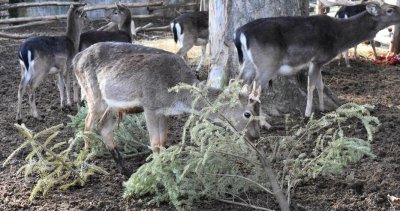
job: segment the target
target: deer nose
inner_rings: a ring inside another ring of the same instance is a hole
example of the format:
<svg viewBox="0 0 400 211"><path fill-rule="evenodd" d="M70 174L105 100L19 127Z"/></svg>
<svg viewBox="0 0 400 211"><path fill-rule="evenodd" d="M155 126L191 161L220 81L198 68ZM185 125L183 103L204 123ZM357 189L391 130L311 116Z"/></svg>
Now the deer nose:
<svg viewBox="0 0 400 211"><path fill-rule="evenodd" d="M246 134L246 136L248 140L253 142L254 141L259 139L260 137L260 132L258 131L251 131L253 132L248 131Z"/></svg>

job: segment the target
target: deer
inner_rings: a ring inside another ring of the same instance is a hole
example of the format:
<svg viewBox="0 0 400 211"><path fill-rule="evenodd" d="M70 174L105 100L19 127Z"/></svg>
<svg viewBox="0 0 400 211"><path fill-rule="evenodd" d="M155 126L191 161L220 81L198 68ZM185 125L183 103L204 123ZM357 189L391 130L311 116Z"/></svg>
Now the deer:
<svg viewBox="0 0 400 211"><path fill-rule="evenodd" d="M82 33L80 39L79 51L81 51L96 43L101 42L113 41L120 42L125 42L130 43L132 42L131 23L132 20L131 15L129 8L122 4L116 3L116 7L106 18L118 26L118 31L98 31L94 30Z"/></svg>
<svg viewBox="0 0 400 211"><path fill-rule="evenodd" d="M78 50L80 37L81 32L88 20L87 15L82 6L77 6L71 5L67 14L67 23L66 34L62 36L40 36L30 37L20 45L18 52L18 56L21 69L21 78L18 91L17 113L16 118L18 123L21 124L22 120L21 109L23 96L27 88L29 88L29 101L33 118L40 118L36 107L36 99L35 90L48 75L52 74L56 74L57 78L57 83L60 95L60 108L64 108L65 94L66 93L67 106L71 106L70 89L70 79L71 72L69 68L72 60Z"/></svg>
<svg viewBox="0 0 400 211"><path fill-rule="evenodd" d="M169 92L168 89L181 83L192 84L199 83L194 73L179 55L159 49L152 48L139 45L113 42L105 42L96 44L77 54L73 61L73 70L86 97L88 112L85 121L84 131L93 130L96 122L97 130L124 175L129 175L129 171L125 169L119 152L115 147L113 132L114 125L122 114L139 113L144 113L146 124L150 139L150 143L153 153L158 153L161 147L165 147L167 143L168 117L188 113L194 113L206 103L201 101L193 111L191 105L194 98L189 91ZM224 116L232 118L235 123L235 128L239 131L246 129L246 135L249 140L254 140L260 137L259 119L253 117L259 116L261 87L253 85L252 89L245 85L239 94L240 104L232 108L226 108L223 112ZM209 97L213 102L222 91L209 88L208 93ZM219 119L216 114L213 119Z"/></svg>
<svg viewBox="0 0 400 211"><path fill-rule="evenodd" d="M323 93L324 85L322 80L321 67L335 58L338 54L362 41L372 39L378 31L390 25L396 24L400 23L400 8L396 6L385 4L380 5L375 2L368 2L366 5L366 11L346 19L338 19L323 15L303 17L278 17L257 19L246 24L240 27L235 31L234 42L236 47L241 68L238 77L247 80L254 80L260 85L265 87L273 79L280 75L282 76L294 74L308 66L307 102L305 112L305 117L310 117L312 112L313 94L316 87L319 99L319 110L324 112L324 106ZM255 68L242 68L249 65Z"/></svg>
<svg viewBox="0 0 400 211"><path fill-rule="evenodd" d="M177 43L181 46L177 53L179 56L186 57L187 52L194 46L201 46L202 53L201 58L195 72L199 72L205 60L206 54L206 48L209 38L209 31L208 27L209 15L208 11L201 11L197 12L190 12L184 13L176 18L170 23L171 29L173 33L175 43Z"/></svg>
<svg viewBox="0 0 400 211"><path fill-rule="evenodd" d="M343 6L339 9L335 15L335 18L346 19L353 16L365 11L366 10L366 6L364 5L355 5L353 6ZM370 43L374 53L374 58L377 59L378 57L376 52L375 43L373 39L369 40ZM345 55L345 59L346 67L349 68L351 67L349 60L348 51L349 50L346 50ZM357 60L357 43L354 47L354 59ZM340 64L340 59L343 58L343 54L341 53L340 52L339 66Z"/></svg>

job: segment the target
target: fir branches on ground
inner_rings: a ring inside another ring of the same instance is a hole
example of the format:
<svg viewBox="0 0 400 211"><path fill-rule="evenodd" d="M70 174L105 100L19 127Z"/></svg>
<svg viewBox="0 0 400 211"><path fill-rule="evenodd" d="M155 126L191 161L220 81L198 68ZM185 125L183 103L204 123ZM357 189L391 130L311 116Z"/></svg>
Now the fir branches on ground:
<svg viewBox="0 0 400 211"><path fill-rule="evenodd" d="M340 173L349 163L358 161L365 156L373 156L370 147L370 143L379 125L378 119L370 115L371 106L367 105L346 104L318 119L311 118L306 126L296 125L288 129L285 136L264 137L257 143L250 143L244 137L244 131L237 131L233 129L228 117L221 117L224 121L216 123L208 121L208 116L213 113L218 115L221 108L234 105L237 101L237 94L239 90L239 84L234 84L222 93L217 103L206 105L200 112L190 115L183 131L182 143L163 150L150 161L139 168L124 185L125 189L124 197L145 197L151 195L146 202L151 203L170 202L177 208L183 208L201 200L213 199L260 209L268 210L268 204L255 203L242 197L251 192L261 192L265 194L272 194L273 187L269 173L277 172L278 188L286 191L287 202L290 202L290 196L299 182L322 175ZM187 85L182 85L172 90L181 89L190 90L195 97L194 103L208 95L206 89ZM365 140L360 137L352 137L350 131L354 129L357 122L361 122L366 132ZM186 131L190 132L190 138L186 138ZM264 147L271 146L270 151ZM275 169L269 169L272 165Z"/></svg>
<svg viewBox="0 0 400 211"><path fill-rule="evenodd" d="M95 173L108 174L105 170L93 164L93 160L94 154L89 152L88 149L83 149L78 152L73 151L76 141L76 139L70 139L69 142L65 141L57 142L56 138L63 126L62 124L49 128L37 133L35 133L27 128L24 124L21 125L15 124L15 126L26 139L6 160L3 164L3 167L24 148L31 147L31 150L25 158L26 162L16 173L23 173L26 181L30 178L39 177L32 191L29 199L32 200L40 193L46 195L50 190L56 186L64 190L76 185L81 186L85 185L89 177Z"/></svg>
<svg viewBox="0 0 400 211"><path fill-rule="evenodd" d="M61 124L36 133L22 125L14 124L18 130L26 139L6 160L3 164L4 166L22 150L30 147L30 151L25 158L26 162L16 173L23 173L27 181L37 176L40 178L34 181L37 182L31 192L30 200L32 200L40 193L46 195L53 187L58 187L64 190L72 186L84 186L90 176L94 174L109 174L103 169L93 164L94 161L97 156L107 156L109 153L100 137L95 132L84 132L84 122L87 112L87 108L81 107L76 116L70 116L71 120L67 125L75 130L75 136L67 141L59 140L58 135L64 126ZM143 115L126 116L123 122L116 126L116 142L118 147L122 152L123 156L130 157L138 155L149 154L150 152L147 146L148 140L148 136ZM89 146L84 148L84 139L90 140Z"/></svg>
<svg viewBox="0 0 400 211"><path fill-rule="evenodd" d="M277 162L283 164L280 173L282 184L286 184L288 199L290 201L290 194L299 182L322 175L331 175L340 174L349 163L358 161L365 156L375 157L376 156L372 153L370 144L373 140L373 135L377 131L380 124L378 118L371 116L370 112L374 107L370 105L359 105L352 103L347 103L336 109L336 111L328 113L318 119L312 117L305 126L301 126L297 125L290 129L287 136L281 138L280 140L272 142L266 136L265 140L274 146L273 159ZM366 133L365 138L352 136L352 131L360 129L360 125L365 128Z"/></svg>
<svg viewBox="0 0 400 211"><path fill-rule="evenodd" d="M125 197L135 196L140 197L152 194L149 203L159 203L165 201L171 202L177 209L192 205L196 201L208 199L217 199L246 204L250 204L239 196L252 190L262 190L268 193L272 193L268 185L268 181L260 161L257 152L245 137L245 131L238 131L233 127L233 123L230 118L222 115L221 110L226 107L232 107L239 102L238 96L241 86L235 81L220 94L215 102L211 103L207 98L207 87L197 87L183 84L172 90L185 89L192 93L195 99L192 107L200 100L207 102L201 110L195 114L191 114L185 125L181 144L170 147L161 151L160 155L155 155L152 160L139 168L125 184ZM220 116L217 123L209 120L209 115ZM188 129L190 135L189 142L186 133ZM255 208L263 208L254 205Z"/></svg>
<svg viewBox="0 0 400 211"><path fill-rule="evenodd" d="M148 146L149 142L148 131L147 133L145 120L143 114L138 114L136 115L125 115L122 122L117 124L114 136L117 148L123 157L130 157L139 156L152 153ZM80 107L77 114L74 116L69 115L71 122L67 125L74 129L76 134L83 134L85 119L88 111L86 107ZM94 133L91 133L89 140L94 139L91 149L95 154L97 156L104 157L109 157L110 154L103 142L102 143L101 138ZM80 145L83 146L83 139L80 140Z"/></svg>

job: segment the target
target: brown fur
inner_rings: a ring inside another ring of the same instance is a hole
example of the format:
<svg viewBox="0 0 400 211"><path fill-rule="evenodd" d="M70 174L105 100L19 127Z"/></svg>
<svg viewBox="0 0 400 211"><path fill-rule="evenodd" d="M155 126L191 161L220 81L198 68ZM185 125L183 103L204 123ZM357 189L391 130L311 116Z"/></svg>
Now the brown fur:
<svg viewBox="0 0 400 211"><path fill-rule="evenodd" d="M73 61L73 69L86 96L88 108L88 114L85 121L85 130L92 130L97 120L102 127L98 129L110 151L115 151L112 130L116 120L112 117L127 112L144 112L147 128L149 132L152 150L156 152L167 143L166 137L168 125L168 116L191 112L196 112L191 110L192 96L189 91L173 92L168 92L168 89L182 83L193 84L199 82L180 56L162 50L131 44L106 42L96 44L77 54ZM238 130L247 129L247 134L250 139L259 138L259 121L247 119L242 115L247 112L254 116L259 116L259 102L249 99L249 93L241 95L241 106L224 110L225 115L233 119ZM209 95L214 101L221 91L217 90L210 90ZM252 95L259 96L260 91ZM205 105L201 101L198 106Z"/></svg>

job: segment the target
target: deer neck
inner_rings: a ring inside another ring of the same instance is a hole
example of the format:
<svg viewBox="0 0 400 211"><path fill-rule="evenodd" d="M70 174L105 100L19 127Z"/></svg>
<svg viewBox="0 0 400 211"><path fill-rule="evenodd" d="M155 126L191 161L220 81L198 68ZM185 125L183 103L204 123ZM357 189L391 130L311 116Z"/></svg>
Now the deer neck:
<svg viewBox="0 0 400 211"><path fill-rule="evenodd" d="M359 43L363 41L369 40L373 38L379 30L383 29L385 27L380 25L378 21L372 16L366 12L364 12L358 15L352 17L354 18L338 20L337 25L338 23L338 37L339 37L337 46L341 47L340 51L353 47Z"/></svg>
<svg viewBox="0 0 400 211"><path fill-rule="evenodd" d="M119 23L118 25L118 29L121 31L123 31L129 34L129 35L132 40L131 24L131 18L128 17L128 19L127 17L123 23Z"/></svg>
<svg viewBox="0 0 400 211"><path fill-rule="evenodd" d="M78 51L80 39L80 35L82 30L80 26L75 22L73 18L68 18L67 24L67 28L66 37L73 42L76 53Z"/></svg>
<svg viewBox="0 0 400 211"><path fill-rule="evenodd" d="M199 114L199 113L204 107L208 107L213 104L218 97L221 92L222 91L211 89L207 92L206 98L202 97L196 102L194 109L193 107L192 109L192 104L195 99L195 98L192 93L186 90L178 92L180 97L179 103L180 102L185 106L181 107L183 108L182 113L192 113Z"/></svg>

